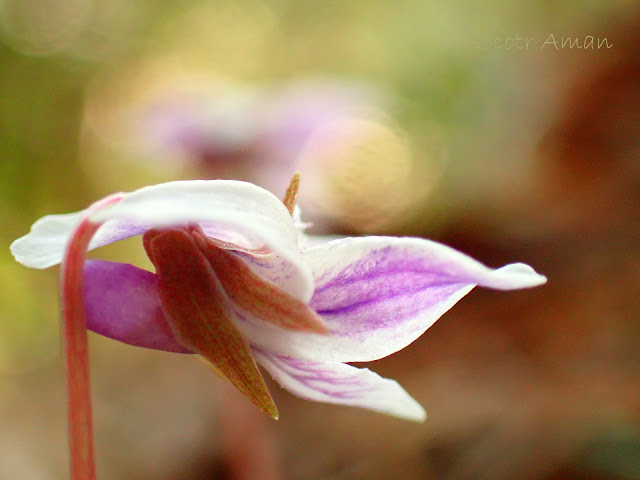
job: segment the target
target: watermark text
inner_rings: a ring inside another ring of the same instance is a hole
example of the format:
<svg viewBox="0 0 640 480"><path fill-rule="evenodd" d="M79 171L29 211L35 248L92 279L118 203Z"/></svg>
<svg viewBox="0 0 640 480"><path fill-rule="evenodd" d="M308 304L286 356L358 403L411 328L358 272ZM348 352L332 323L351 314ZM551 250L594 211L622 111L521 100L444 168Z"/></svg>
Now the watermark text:
<svg viewBox="0 0 640 480"><path fill-rule="evenodd" d="M558 51L568 49L600 50L605 49L609 49L613 47L613 43L606 37L588 35L586 36L559 36L552 33L545 37L525 36L515 33L514 35L504 36L499 36L480 42L473 43L474 48L485 50L554 50Z"/></svg>

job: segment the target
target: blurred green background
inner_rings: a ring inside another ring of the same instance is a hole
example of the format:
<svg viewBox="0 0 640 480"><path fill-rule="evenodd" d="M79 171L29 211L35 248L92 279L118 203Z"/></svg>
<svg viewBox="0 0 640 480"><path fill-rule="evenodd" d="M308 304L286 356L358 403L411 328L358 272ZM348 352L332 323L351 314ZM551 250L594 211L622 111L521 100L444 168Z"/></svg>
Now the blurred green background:
<svg viewBox="0 0 640 480"><path fill-rule="evenodd" d="M353 145L339 144L337 152L307 154L302 180L301 203L307 187L316 197L309 210L319 232L429 236L461 249L492 266L522 260L548 276L550 284L536 291L505 294L474 292L411 347L370 367L382 375L397 378L428 410L430 418L420 426L346 408L310 404L277 391L282 421L265 427L284 478L567 479L640 479L640 336L638 328L640 168L640 11L633 1L498 2L370 1L333 2L253 1L246 2L83 0L0 1L0 208L4 248L0 255L0 478L58 479L67 477L65 413L58 330L57 267L40 273L15 264L7 246L42 215L79 210L108 193L174 179L208 177L252 178L273 166L233 156L221 174L192 162L160 160L134 146L139 140L121 119L168 85L214 86L220 97L232 87L259 89L265 97L294 83L318 78L373 86L382 93L374 128ZM91 336L100 479L262 478L240 475L231 447L225 447L224 415L233 395L196 362L164 353L140 351ZM135 242L124 242L100 255L144 264L143 252ZM544 45L552 34L555 40L596 38L595 49ZM506 48L506 39L531 38L528 48ZM284 193L285 174L273 181ZM612 48L596 48L604 37Z"/></svg>

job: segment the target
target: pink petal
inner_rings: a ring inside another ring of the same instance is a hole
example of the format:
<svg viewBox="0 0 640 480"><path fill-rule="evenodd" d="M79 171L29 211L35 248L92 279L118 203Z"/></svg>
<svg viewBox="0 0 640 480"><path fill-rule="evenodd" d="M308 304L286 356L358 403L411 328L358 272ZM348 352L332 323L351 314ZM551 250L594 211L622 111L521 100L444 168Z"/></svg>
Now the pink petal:
<svg viewBox="0 0 640 480"><path fill-rule="evenodd" d="M128 264L96 260L88 260L85 266L85 302L87 317L87 327L93 332L134 346L179 353L192 353L177 341L162 311L157 288L158 279L155 274Z"/></svg>

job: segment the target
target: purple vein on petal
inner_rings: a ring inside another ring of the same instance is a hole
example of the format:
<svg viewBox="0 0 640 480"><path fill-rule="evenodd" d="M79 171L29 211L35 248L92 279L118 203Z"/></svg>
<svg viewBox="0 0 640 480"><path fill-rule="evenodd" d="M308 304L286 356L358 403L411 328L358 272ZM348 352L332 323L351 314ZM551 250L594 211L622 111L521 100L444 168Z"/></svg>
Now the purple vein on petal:
<svg viewBox="0 0 640 480"><path fill-rule="evenodd" d="M341 297L350 298L349 291L357 291L361 293L361 301L365 301L362 294L368 297L391 296L413 289L417 290L423 288L465 283L452 272L448 272L437 266L411 255L404 255L396 249L390 246L368 252L363 257L343 268L339 272L326 271L321 277L316 279L317 286L314 292L314 301L316 309L325 309L321 304L326 296L330 303L335 309L335 301L333 297L336 292L345 292ZM421 284L416 286L416 281Z"/></svg>
<svg viewBox="0 0 640 480"><path fill-rule="evenodd" d="M281 385L294 394L310 400L361 407L416 421L423 421L426 416L423 408L395 381L383 378L367 369L361 369L346 364L333 362L328 363L302 360L286 356L266 352L254 347L256 357Z"/></svg>
<svg viewBox="0 0 640 480"><path fill-rule="evenodd" d="M337 272L328 271L317 280L318 286L309 305L331 323L333 329L353 335L387 326L392 327L404 318L411 317L430 307L445 301L468 285L451 274L438 271L435 266L417 263L415 258L400 255L389 246L368 253L360 259ZM366 321L349 322L341 325L342 322L330 322L333 317L339 318L345 314L352 318L366 317Z"/></svg>
<svg viewBox="0 0 640 480"><path fill-rule="evenodd" d="M295 377L299 383L319 393L338 399L355 399L361 397L375 388L366 383L361 383L357 377L358 370L353 370L354 375L339 377L329 369L325 369L330 365L314 362L306 361L284 356L277 355L271 357L280 367L284 371ZM349 387L341 391L341 387Z"/></svg>

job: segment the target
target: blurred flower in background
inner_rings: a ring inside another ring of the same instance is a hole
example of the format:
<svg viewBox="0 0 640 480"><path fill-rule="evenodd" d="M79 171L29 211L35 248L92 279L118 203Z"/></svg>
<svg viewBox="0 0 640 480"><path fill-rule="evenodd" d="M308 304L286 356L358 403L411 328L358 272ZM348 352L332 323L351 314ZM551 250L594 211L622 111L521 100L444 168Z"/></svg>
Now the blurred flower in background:
<svg viewBox="0 0 640 480"><path fill-rule="evenodd" d="M104 109L88 110L88 115L100 115L101 119L87 118L88 124L101 124L100 137L109 137L129 150L133 161L146 163L149 168L195 178L239 179L257 183L277 195L282 194L292 173L300 170L305 186L299 200L306 217L313 222L315 232L328 232L336 228L359 231L378 231L392 224L434 184L438 174L418 184L410 142L405 133L388 116L391 94L374 85L340 78L301 78L294 82L277 87L253 87L217 80L192 77L149 87L149 91L132 102L111 110L112 122L105 122Z"/></svg>
<svg viewBox="0 0 640 480"><path fill-rule="evenodd" d="M235 85L219 86L217 92L213 82L175 85L161 91L131 107L128 132L134 136L131 141L138 143L149 162L167 161L190 162L194 173L213 178L238 178L256 181L278 194L298 165L301 153L313 135L320 130L349 117L367 117L381 102L383 94L368 85L336 80L309 79L277 88L254 88Z"/></svg>

